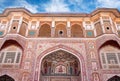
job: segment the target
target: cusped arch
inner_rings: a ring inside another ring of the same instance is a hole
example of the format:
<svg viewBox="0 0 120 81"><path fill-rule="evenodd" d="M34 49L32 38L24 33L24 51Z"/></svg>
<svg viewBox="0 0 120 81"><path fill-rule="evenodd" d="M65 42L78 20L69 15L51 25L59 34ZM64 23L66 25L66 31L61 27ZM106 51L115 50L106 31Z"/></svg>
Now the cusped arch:
<svg viewBox="0 0 120 81"><path fill-rule="evenodd" d="M39 35L37 36L42 37L51 37L51 28L49 24L45 23L43 24L42 24L39 30Z"/></svg>
<svg viewBox="0 0 120 81"><path fill-rule="evenodd" d="M73 24L71 27L71 37L84 37L84 34L83 29L80 24Z"/></svg>

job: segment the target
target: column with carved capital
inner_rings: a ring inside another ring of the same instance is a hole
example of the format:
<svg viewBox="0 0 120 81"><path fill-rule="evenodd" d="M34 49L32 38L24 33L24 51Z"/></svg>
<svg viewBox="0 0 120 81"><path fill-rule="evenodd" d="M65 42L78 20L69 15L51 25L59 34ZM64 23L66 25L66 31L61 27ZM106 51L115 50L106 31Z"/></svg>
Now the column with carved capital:
<svg viewBox="0 0 120 81"><path fill-rule="evenodd" d="M70 21L67 21L67 36L70 37L71 37L71 30L70 25Z"/></svg>
<svg viewBox="0 0 120 81"><path fill-rule="evenodd" d="M55 35L55 21L52 21L51 28L51 37L54 37Z"/></svg>

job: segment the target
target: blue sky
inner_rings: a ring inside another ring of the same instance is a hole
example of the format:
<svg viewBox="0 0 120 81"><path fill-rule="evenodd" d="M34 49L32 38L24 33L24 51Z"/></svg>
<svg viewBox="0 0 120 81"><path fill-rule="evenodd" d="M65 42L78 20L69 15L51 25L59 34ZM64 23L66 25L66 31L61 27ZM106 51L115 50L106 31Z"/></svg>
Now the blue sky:
<svg viewBox="0 0 120 81"><path fill-rule="evenodd" d="M97 8L104 8L102 7L111 8L116 8L120 10L120 0L0 0L0 13L2 13L3 12L5 8L11 8L20 7L24 7L33 13L43 13L45 12L50 13L54 13L58 12L57 13L61 12L66 13L89 13L96 9Z"/></svg>

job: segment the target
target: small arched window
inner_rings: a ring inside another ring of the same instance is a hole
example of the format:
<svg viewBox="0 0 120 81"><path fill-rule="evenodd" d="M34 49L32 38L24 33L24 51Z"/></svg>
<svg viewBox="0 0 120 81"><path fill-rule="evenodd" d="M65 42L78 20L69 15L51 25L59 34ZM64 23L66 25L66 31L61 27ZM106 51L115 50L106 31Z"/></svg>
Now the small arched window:
<svg viewBox="0 0 120 81"><path fill-rule="evenodd" d="M5 48L6 49L1 50L0 55L0 63L5 64L16 64L20 63L20 60L22 52L20 48L16 46L12 45Z"/></svg>
<svg viewBox="0 0 120 81"><path fill-rule="evenodd" d="M0 65L4 66L7 65L11 66L12 67L11 65L15 65L15 66L19 65L21 60L22 54L22 49L16 41L12 40L7 40L3 45L1 48L0 53Z"/></svg>
<svg viewBox="0 0 120 81"><path fill-rule="evenodd" d="M100 47L99 53L100 51L100 58L102 66L102 68L107 69L115 69L120 68L120 47L116 41L111 40L106 42Z"/></svg>

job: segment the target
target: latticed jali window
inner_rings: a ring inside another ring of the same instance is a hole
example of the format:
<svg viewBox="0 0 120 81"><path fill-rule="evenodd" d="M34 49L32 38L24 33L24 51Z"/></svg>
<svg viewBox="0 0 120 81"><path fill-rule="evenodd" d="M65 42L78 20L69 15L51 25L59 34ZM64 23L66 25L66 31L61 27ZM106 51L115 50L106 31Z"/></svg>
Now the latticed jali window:
<svg viewBox="0 0 120 81"><path fill-rule="evenodd" d="M112 45L108 45L103 47L102 47L100 51L100 56L102 67L105 69L120 69L120 49L118 47L110 46Z"/></svg>
<svg viewBox="0 0 120 81"><path fill-rule="evenodd" d="M16 51L3 51L2 53L1 51L0 58L0 63L5 64L15 64L20 62L20 59L21 53Z"/></svg>
<svg viewBox="0 0 120 81"><path fill-rule="evenodd" d="M101 59L102 65L104 69L113 69L120 68L120 53L114 52L115 53L103 52L105 53L101 53Z"/></svg>
<svg viewBox="0 0 120 81"><path fill-rule="evenodd" d="M12 45L10 46L9 46L5 48L0 51L0 65L19 65L20 61L21 61L22 51L19 47Z"/></svg>

